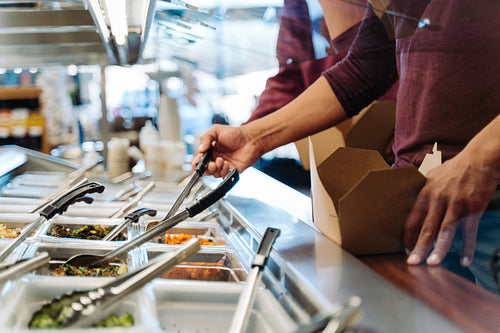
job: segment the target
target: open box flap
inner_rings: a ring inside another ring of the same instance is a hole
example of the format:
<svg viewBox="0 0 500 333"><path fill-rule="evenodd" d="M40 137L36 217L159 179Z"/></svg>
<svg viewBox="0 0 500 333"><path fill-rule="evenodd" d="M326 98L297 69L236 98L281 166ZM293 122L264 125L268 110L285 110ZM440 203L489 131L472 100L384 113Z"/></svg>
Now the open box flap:
<svg viewBox="0 0 500 333"><path fill-rule="evenodd" d="M332 200L336 210L339 214L339 201L344 196L363 179L368 172L372 170L383 169L390 169L385 161L377 151L353 148L340 147L317 167L318 174L321 181ZM339 216L343 216L341 213Z"/></svg>
<svg viewBox="0 0 500 333"><path fill-rule="evenodd" d="M335 126L322 131L311 136L297 141L295 143L301 161L304 169L309 170L311 169L309 143L310 139L312 141L314 148L313 152L316 161L315 164L318 165L322 162L332 153L338 148L348 146L345 140L349 132L365 115L370 109L372 104L364 109L357 115L342 122ZM391 132L392 134L393 129L392 127Z"/></svg>
<svg viewBox="0 0 500 333"><path fill-rule="evenodd" d="M376 150L382 153L391 141L394 132L395 120L395 105L393 101L385 101L383 102L374 102L361 111L358 115L344 121L336 126L330 128L309 137L296 141L295 144L304 169L310 170L309 140L312 140L314 150L315 164L318 165L322 162L339 147L350 147Z"/></svg>
<svg viewBox="0 0 500 333"><path fill-rule="evenodd" d="M381 102L373 103L360 119L350 129L345 136L345 146L350 147L376 150L382 154L391 141L394 133L395 123L395 103L392 101Z"/></svg>

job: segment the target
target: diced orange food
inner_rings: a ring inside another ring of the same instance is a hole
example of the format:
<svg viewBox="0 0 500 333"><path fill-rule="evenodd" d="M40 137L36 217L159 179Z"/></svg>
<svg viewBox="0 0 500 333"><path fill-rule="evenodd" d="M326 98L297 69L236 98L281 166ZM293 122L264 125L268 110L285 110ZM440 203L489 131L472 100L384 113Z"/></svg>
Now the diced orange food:
<svg viewBox="0 0 500 333"><path fill-rule="evenodd" d="M185 233L181 233L177 235L172 235L168 234L165 238L165 244L173 245L180 244L181 244L191 239L194 236ZM217 245L217 244L213 242L206 239L200 238L199 237L200 245L213 245L211 246Z"/></svg>

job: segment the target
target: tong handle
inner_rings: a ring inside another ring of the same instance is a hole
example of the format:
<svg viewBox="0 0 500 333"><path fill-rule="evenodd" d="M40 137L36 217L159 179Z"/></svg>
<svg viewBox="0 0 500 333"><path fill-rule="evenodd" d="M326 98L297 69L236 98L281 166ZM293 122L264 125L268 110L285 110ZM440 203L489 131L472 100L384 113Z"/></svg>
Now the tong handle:
<svg viewBox="0 0 500 333"><path fill-rule="evenodd" d="M156 210L148 208L139 208L130 213L124 217L122 222L111 230L102 240L105 241L112 240L130 223L137 223L142 215L147 214L151 216L155 216L157 212Z"/></svg>
<svg viewBox="0 0 500 333"><path fill-rule="evenodd" d="M200 178L203 175L212 157L214 148L211 144L208 149L203 153L202 157L198 163L197 164L194 171L199 174Z"/></svg>
<svg viewBox="0 0 500 333"><path fill-rule="evenodd" d="M145 208L139 208L130 213L126 215L124 219L126 219L130 221L132 223L136 223L138 222L140 217L144 215L155 216L157 212L155 209Z"/></svg>
<svg viewBox="0 0 500 333"><path fill-rule="evenodd" d="M247 278L246 285L239 298L230 326L229 333L240 333L245 332L249 316L252 309L258 286L259 286L263 272L264 267L266 263L273 245L280 233L279 229L268 227L259 243L257 251L252 264L252 268Z"/></svg>
<svg viewBox="0 0 500 333"><path fill-rule="evenodd" d="M61 214L67 210L70 205L78 201L84 201L88 203L92 203L93 199L89 197L85 197L86 194L98 192L98 193L102 193L104 190L104 186L98 183L94 182L90 182L81 185L73 189L69 192L62 195L54 200L43 209L39 214L44 217L48 220L57 214Z"/></svg>
<svg viewBox="0 0 500 333"><path fill-rule="evenodd" d="M213 190L204 196L198 199L192 204L185 209L189 212L189 217L193 217L216 202L224 196L228 191L232 189L239 179L239 174L236 168L233 168L219 185Z"/></svg>
<svg viewBox="0 0 500 333"><path fill-rule="evenodd" d="M268 227L265 232L258 246L258 248L252 263L252 267L258 267L262 270L266 264L273 245L276 239L280 234L280 229Z"/></svg>

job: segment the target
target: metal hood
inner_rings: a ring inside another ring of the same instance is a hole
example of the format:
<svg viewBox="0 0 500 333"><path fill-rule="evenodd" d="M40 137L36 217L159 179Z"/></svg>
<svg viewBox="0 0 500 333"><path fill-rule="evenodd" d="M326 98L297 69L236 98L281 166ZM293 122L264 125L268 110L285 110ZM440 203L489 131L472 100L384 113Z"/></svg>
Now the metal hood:
<svg viewBox="0 0 500 333"><path fill-rule="evenodd" d="M107 53L112 63L118 65L130 65L138 63L140 60L154 16L156 5L156 0L84 0L103 42Z"/></svg>

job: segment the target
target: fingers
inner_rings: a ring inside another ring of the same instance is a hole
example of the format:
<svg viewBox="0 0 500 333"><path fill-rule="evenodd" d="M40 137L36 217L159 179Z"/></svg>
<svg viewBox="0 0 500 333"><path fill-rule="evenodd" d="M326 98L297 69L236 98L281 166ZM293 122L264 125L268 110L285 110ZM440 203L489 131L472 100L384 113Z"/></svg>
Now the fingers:
<svg viewBox="0 0 500 333"><path fill-rule="evenodd" d="M432 265L439 265L449 251L459 223L460 208L456 206L450 207L449 206L440 228L436 243L433 250L429 256L427 260L427 264Z"/></svg>
<svg viewBox="0 0 500 333"><path fill-rule="evenodd" d="M476 241L478 229L479 221L482 214L477 213L469 215L465 219L463 225L463 244L460 264L464 267L468 267L471 263L473 258Z"/></svg>
<svg viewBox="0 0 500 333"><path fill-rule="evenodd" d="M200 137L200 141L198 149L198 152L201 153L205 152L213 143L213 142L217 140L218 133L216 125L215 125L202 135Z"/></svg>
<svg viewBox="0 0 500 333"><path fill-rule="evenodd" d="M428 205L428 200L423 190L418 197L411 211L407 218L405 223L404 238L404 243L407 251L413 249L417 241L424 220L427 214Z"/></svg>
<svg viewBox="0 0 500 333"><path fill-rule="evenodd" d="M206 174L208 175L212 175L215 177L224 177L229 173L230 169L230 167L229 162L220 157L217 157L215 161L210 162L207 167Z"/></svg>
<svg viewBox="0 0 500 333"><path fill-rule="evenodd" d="M429 204L429 210L422 225L415 247L408 258L407 263L411 265L421 264L427 256L431 249L439 231L445 208L445 206L437 200L432 200Z"/></svg>
<svg viewBox="0 0 500 333"><path fill-rule="evenodd" d="M210 146L215 144L217 137L218 133L216 125L214 125L214 126L202 135L200 137L200 142L198 147L198 151L194 156L191 163L192 169L193 171L200 160L204 152L207 151ZM206 174L212 174L208 171L208 167L207 170Z"/></svg>

